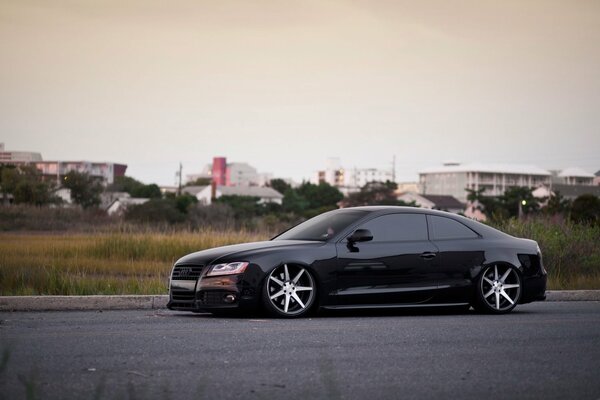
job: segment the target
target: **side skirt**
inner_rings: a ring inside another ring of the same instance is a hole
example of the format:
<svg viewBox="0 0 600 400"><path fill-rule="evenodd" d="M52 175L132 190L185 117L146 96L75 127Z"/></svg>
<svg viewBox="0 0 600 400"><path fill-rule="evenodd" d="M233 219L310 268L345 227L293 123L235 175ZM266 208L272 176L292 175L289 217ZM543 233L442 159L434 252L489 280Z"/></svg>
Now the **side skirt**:
<svg viewBox="0 0 600 400"><path fill-rule="evenodd" d="M400 308L417 308L440 307L450 307L465 306L470 304L465 302L463 303L446 303L434 304L436 303L428 304L377 304L355 305L339 305L321 306L322 309L336 310L347 309L377 309Z"/></svg>

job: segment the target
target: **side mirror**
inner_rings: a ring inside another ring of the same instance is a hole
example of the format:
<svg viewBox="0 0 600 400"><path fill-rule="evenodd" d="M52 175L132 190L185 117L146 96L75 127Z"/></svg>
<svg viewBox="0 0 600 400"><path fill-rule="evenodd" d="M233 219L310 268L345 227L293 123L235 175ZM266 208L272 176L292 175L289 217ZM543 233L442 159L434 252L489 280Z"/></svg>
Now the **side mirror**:
<svg viewBox="0 0 600 400"><path fill-rule="evenodd" d="M374 238L370 230L366 229L358 229L352 233L347 239L349 243L353 243L370 241Z"/></svg>

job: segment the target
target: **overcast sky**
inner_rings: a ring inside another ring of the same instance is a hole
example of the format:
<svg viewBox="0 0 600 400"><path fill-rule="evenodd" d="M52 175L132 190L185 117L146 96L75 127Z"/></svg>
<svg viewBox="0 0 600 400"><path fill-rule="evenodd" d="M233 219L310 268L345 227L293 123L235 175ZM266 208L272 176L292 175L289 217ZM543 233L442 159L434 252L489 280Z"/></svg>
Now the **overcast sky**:
<svg viewBox="0 0 600 400"><path fill-rule="evenodd" d="M417 170L451 159L464 162L529 163L545 168L579 166L592 173L600 169L600 1L503 1L245 0L235 1L163 0L0 0L0 140L8 149L40 151L45 159L112 161L129 164L128 174L144 181L171 185L180 160L185 174L198 171L216 155L227 156L229 161L246 161L263 171L300 180L325 165L327 157L339 157L344 166L389 168L395 154L398 180L417 180Z"/></svg>

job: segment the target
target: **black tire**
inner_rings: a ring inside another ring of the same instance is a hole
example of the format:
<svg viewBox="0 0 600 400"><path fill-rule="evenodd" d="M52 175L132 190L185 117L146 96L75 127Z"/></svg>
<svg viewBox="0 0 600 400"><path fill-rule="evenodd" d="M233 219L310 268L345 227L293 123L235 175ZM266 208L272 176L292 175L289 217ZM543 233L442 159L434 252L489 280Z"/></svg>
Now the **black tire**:
<svg viewBox="0 0 600 400"><path fill-rule="evenodd" d="M523 289L521 275L518 269L511 265L503 264L494 264L484 267L476 282L476 290L475 299L472 305L479 312L491 314L503 314L511 312L519 302L521 298Z"/></svg>
<svg viewBox="0 0 600 400"><path fill-rule="evenodd" d="M271 271L267 276L263 285L261 296L264 307L267 313L272 316L283 318L292 318L303 317L310 313L317 297L317 291L316 282L313 276L309 270L303 266L291 264L283 264Z"/></svg>

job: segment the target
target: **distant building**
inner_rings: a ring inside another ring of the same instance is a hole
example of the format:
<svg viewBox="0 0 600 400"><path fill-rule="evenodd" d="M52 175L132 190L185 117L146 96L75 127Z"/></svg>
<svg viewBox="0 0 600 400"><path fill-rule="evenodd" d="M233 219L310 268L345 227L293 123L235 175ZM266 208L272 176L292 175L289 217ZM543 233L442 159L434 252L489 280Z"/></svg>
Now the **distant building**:
<svg viewBox="0 0 600 400"><path fill-rule="evenodd" d="M442 166L425 169L419 172L419 182L422 194L450 195L462 202L467 202L467 189L477 189L486 188L485 194L495 196L501 195L508 189L512 187L528 187L533 189L543 185L551 185L551 173L541 168L530 165L490 164L474 164L446 163Z"/></svg>
<svg viewBox="0 0 600 400"><path fill-rule="evenodd" d="M43 161L41 154L35 152L13 151L5 151L4 144L0 144L0 163L13 164L28 164L33 165L48 179L55 179L60 185L65 175L71 171L75 171L88 174L93 177L98 178L105 185L112 184L116 177L125 175L127 165L110 162L72 161Z"/></svg>
<svg viewBox="0 0 600 400"><path fill-rule="evenodd" d="M327 160L325 169L316 172L312 180L314 184L327 183L332 186L337 187L342 193L346 194L356 192L365 185L371 182L379 182L394 181L394 174L392 170L384 170L373 168L342 168L339 158L331 158Z"/></svg>
<svg viewBox="0 0 600 400"><path fill-rule="evenodd" d="M140 205L145 203L150 200L147 198L139 198L124 197L114 200L106 209L107 215L123 215L128 207L135 205Z"/></svg>
<svg viewBox="0 0 600 400"><path fill-rule="evenodd" d="M85 173L102 181L103 184L108 185L114 183L115 179L120 176L124 176L128 165L109 162L72 161L41 161L31 163L46 177L52 179L56 179L58 183L63 181L65 175L72 171L76 171L81 173Z"/></svg>
<svg viewBox="0 0 600 400"><path fill-rule="evenodd" d="M258 204L271 203L282 204L283 195L270 187L246 186L216 186L214 192L214 197L218 199L222 196L244 196L255 197L259 199ZM207 205L211 204L213 196L213 190L212 186L207 186L200 190L195 195L200 204Z"/></svg>
<svg viewBox="0 0 600 400"><path fill-rule="evenodd" d="M247 163L241 162L227 163L226 157L214 157L212 164L207 164L200 173L186 175L187 182L193 182L199 179L209 179L215 186L265 186L272 178L272 174L266 173L260 173L253 167Z"/></svg>
<svg viewBox="0 0 600 400"><path fill-rule="evenodd" d="M420 193L421 191L420 186L418 182L400 182L398 183L397 184L397 188L396 193L399 195L403 193L409 192Z"/></svg>
<svg viewBox="0 0 600 400"><path fill-rule="evenodd" d="M538 198L548 198L550 195L558 193L563 197L569 200L573 200L584 194L591 194L600 198L600 186L590 185L555 184L551 186L542 186L534 190L532 194Z"/></svg>
<svg viewBox="0 0 600 400"><path fill-rule="evenodd" d="M465 212L465 205L452 196L444 195L424 195L413 192L407 192L398 196L398 200L410 203L414 201L416 205L422 208L446 211L457 214Z"/></svg>
<svg viewBox="0 0 600 400"><path fill-rule="evenodd" d="M600 170L596 172L595 175L593 182L594 182L594 185L600 185Z"/></svg>
<svg viewBox="0 0 600 400"><path fill-rule="evenodd" d="M40 153L36 152L20 151L9 151L5 150L4 143L0 143L0 163L23 162L29 162L42 161L42 157Z"/></svg>
<svg viewBox="0 0 600 400"><path fill-rule="evenodd" d="M187 186L182 188L182 193L191 195L195 197L201 192L208 187L210 187L210 185L205 185L201 186Z"/></svg>
<svg viewBox="0 0 600 400"><path fill-rule="evenodd" d="M585 171L580 168L576 167L571 167L561 170L554 170L550 171L552 174L552 184L581 185L593 185L595 176L591 173Z"/></svg>
<svg viewBox="0 0 600 400"><path fill-rule="evenodd" d="M167 193L178 193L176 192L180 189L179 188L178 186L173 186L167 185L165 186L159 186L160 190L163 195Z"/></svg>

